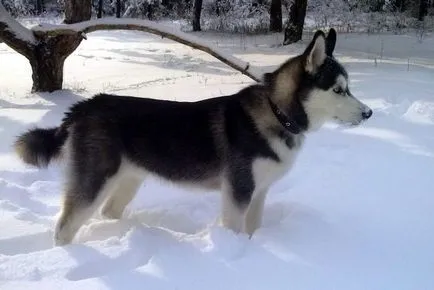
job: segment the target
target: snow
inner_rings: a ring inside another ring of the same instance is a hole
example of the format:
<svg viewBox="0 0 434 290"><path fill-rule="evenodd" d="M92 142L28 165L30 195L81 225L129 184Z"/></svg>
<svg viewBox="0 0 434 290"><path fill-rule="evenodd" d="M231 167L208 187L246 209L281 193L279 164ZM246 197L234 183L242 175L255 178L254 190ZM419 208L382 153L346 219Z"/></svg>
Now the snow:
<svg viewBox="0 0 434 290"><path fill-rule="evenodd" d="M1 3L0 4L0 23L3 23L7 25L7 29L12 33L18 38L22 40L31 44L32 44L36 43L36 40L32 32L10 16Z"/></svg>
<svg viewBox="0 0 434 290"><path fill-rule="evenodd" d="M24 166L12 152L11 145L16 135L33 126L51 126L59 123L66 108L76 101L100 92L189 101L232 93L254 82L207 54L153 35L129 31L93 32L65 62L65 91L31 94L31 69L26 59L0 44L0 278L1 289L157 289L256 289L411 290L434 289L434 185L432 176L434 171L434 99L433 38L429 37L419 44L414 35L338 35L337 55L350 71L352 92L374 109L374 116L359 128L346 129L330 124L310 136L292 171L274 185L267 199L263 226L252 239L227 231L216 224L220 202L217 192L190 191L152 178L144 184L122 220L117 221L94 218L81 230L75 244L64 247L52 247L52 234L61 199L62 169L58 164L42 171ZM195 33L198 38L268 71L302 50L306 43L283 47L275 45L282 41L275 35L243 37L208 33ZM393 49L384 49L382 57L379 42L383 38L385 48L393 44Z"/></svg>

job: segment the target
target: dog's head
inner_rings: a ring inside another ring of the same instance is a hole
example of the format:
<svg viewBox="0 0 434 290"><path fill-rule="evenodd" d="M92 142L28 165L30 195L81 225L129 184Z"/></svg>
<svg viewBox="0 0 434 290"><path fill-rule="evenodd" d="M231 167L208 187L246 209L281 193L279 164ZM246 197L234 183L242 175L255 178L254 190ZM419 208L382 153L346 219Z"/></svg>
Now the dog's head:
<svg viewBox="0 0 434 290"><path fill-rule="evenodd" d="M310 127L319 127L326 121L335 120L342 124L355 126L371 117L372 111L369 107L356 98L351 92L349 86L349 77L347 72L343 66L333 57L333 53L336 42L336 33L334 29L331 29L326 37L322 31L316 32L311 42L308 46L303 54L304 58L304 64L306 76L307 94L302 102L308 116Z"/></svg>
<svg viewBox="0 0 434 290"><path fill-rule="evenodd" d="M303 53L303 54L291 59L283 65L275 72L265 76L267 83L267 77L273 83L281 102L290 101L289 106L294 108L294 103L305 111L306 126L308 130L315 130L322 126L326 121L336 121L341 124L352 126L358 125L363 121L371 117L372 111L369 107L356 98L351 92L349 86L349 77L347 72L343 66L334 58L333 53L336 42L336 31L331 28L327 36L323 31L317 31L312 40Z"/></svg>

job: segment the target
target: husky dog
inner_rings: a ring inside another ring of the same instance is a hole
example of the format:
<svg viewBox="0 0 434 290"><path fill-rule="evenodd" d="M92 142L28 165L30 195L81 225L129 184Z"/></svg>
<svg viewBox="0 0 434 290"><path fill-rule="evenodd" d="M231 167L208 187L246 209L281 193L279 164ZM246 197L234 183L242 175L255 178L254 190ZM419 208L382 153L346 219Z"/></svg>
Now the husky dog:
<svg viewBox="0 0 434 290"><path fill-rule="evenodd" d="M332 28L327 35L322 31L317 31L312 40L303 53L288 60L273 72L264 74L263 82L251 85L234 94L193 102L180 102L101 94L75 104L70 108L59 127L45 129L35 128L19 136L14 145L17 153L24 162L41 168L47 166L53 159L63 159L66 164L66 177L63 206L55 231L55 245L64 245L72 242L75 235L84 222L99 208L105 217L120 219L128 203L132 200L146 176L153 175L177 184L220 190L222 198L221 221L223 226L237 233L245 233L250 236L260 227L267 190L277 180L290 170L303 143L306 134L320 128L327 120L354 126L371 117L373 111L350 93L347 70L333 57L337 34Z"/></svg>

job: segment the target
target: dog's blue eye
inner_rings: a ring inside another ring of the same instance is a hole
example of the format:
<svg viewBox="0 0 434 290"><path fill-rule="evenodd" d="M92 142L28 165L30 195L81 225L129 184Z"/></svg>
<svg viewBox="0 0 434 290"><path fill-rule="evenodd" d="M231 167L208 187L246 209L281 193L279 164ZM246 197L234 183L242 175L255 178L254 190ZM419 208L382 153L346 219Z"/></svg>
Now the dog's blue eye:
<svg viewBox="0 0 434 290"><path fill-rule="evenodd" d="M345 94L344 90L342 88L338 87L339 88L334 88L333 91L338 94L343 95Z"/></svg>

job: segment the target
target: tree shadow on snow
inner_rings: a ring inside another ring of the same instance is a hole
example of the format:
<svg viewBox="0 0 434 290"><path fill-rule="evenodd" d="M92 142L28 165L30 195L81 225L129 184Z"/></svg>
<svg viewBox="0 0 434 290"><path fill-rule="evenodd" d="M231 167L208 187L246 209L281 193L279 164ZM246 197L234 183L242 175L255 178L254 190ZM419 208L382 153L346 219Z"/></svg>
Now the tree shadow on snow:
<svg viewBox="0 0 434 290"><path fill-rule="evenodd" d="M177 70L194 73L198 73L211 74L225 76L231 74L231 70L235 74L239 73L220 61L207 61L188 55L179 56L170 51L162 53L158 51L155 53L151 50L140 51L136 50L133 51L125 49L109 49L107 51L119 54L125 56L125 58L120 60L122 62L139 64L140 65L150 65L166 69ZM150 62L149 59L155 60ZM143 60L138 59L143 57Z"/></svg>

